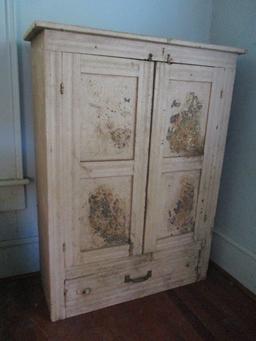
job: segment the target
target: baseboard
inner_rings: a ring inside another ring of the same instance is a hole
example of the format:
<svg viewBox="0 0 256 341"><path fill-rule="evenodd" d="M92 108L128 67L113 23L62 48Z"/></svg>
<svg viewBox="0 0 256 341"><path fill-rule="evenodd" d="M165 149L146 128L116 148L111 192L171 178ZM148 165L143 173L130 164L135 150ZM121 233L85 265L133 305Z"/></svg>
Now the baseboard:
<svg viewBox="0 0 256 341"><path fill-rule="evenodd" d="M37 271L35 272L20 274L3 278L0 278L0 286L4 283L9 283L25 279L26 280L28 278L34 279L38 279L40 281L41 276L40 271ZM217 268L217 265L213 265L216 266Z"/></svg>
<svg viewBox="0 0 256 341"><path fill-rule="evenodd" d="M15 247L19 245L31 244L38 243L38 237L31 237L27 238L15 239L0 241L0 249L3 248Z"/></svg>
<svg viewBox="0 0 256 341"><path fill-rule="evenodd" d="M28 238L14 240L0 241L0 278L4 278L14 276L21 274L30 273L34 272L39 271L39 256L38 237L32 237Z"/></svg>
<svg viewBox="0 0 256 341"><path fill-rule="evenodd" d="M250 251L243 247L238 244L229 237L228 237L217 230L215 230L213 236L211 258L215 263L227 272L238 281L245 287L255 294L256 294L256 255Z"/></svg>
<svg viewBox="0 0 256 341"><path fill-rule="evenodd" d="M232 284L232 286L235 286L242 290L245 294L256 302L256 295L251 291L243 285L236 279L226 271L218 265L212 260L211 260L209 264L209 267L215 269L225 277L227 278L230 284Z"/></svg>

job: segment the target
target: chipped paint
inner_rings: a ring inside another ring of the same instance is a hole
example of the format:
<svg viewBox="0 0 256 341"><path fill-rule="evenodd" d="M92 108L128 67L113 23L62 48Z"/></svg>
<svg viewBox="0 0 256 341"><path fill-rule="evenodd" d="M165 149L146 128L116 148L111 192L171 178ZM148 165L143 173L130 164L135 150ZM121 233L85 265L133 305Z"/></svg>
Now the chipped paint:
<svg viewBox="0 0 256 341"><path fill-rule="evenodd" d="M184 153L191 156L195 155L199 155L203 153L203 141L200 135L200 118L202 114L202 110L203 106L194 92L189 92L186 96L184 103L182 105L180 110L170 117L170 125L167 131L166 139L169 143L169 147L172 152L177 153ZM180 103L176 100L173 100L171 107L179 107Z"/></svg>
<svg viewBox="0 0 256 341"><path fill-rule="evenodd" d="M131 128L125 125L125 122L119 123L120 119L115 121L116 114L124 118L128 115L130 115L130 113L125 106L120 106L115 109L106 107L106 112L99 112L97 116L98 120L96 127L96 132L99 137L108 139L112 141L114 146L118 148L118 149L122 149L128 146L130 142L132 136L132 132ZM129 104L131 98L124 98L124 102ZM122 126L117 127L118 123Z"/></svg>
<svg viewBox="0 0 256 341"><path fill-rule="evenodd" d="M126 214L125 203L117 194L113 194L112 189L104 185L99 185L93 193L89 193L89 221L93 234L94 234L101 239L101 244L103 240L105 246L106 245L111 246L124 244L128 242L128 232L126 228Z"/></svg>
<svg viewBox="0 0 256 341"><path fill-rule="evenodd" d="M120 148L124 148L129 142L131 135L131 129L127 128L117 128L119 129L111 130L110 132L111 138L113 141L115 146L120 149Z"/></svg>
<svg viewBox="0 0 256 341"><path fill-rule="evenodd" d="M132 134L131 128L127 127L122 127L116 128L116 123L113 121L108 113L104 113L106 114L100 114L98 115L99 121L96 127L96 134L102 138L105 137L106 139L110 139L113 143L113 145L119 149L123 149L129 145Z"/></svg>
<svg viewBox="0 0 256 341"><path fill-rule="evenodd" d="M181 103L179 102L175 99L174 99L171 105L171 108L176 107L180 107Z"/></svg>
<svg viewBox="0 0 256 341"><path fill-rule="evenodd" d="M87 96L83 96L84 111L82 115L81 130L81 152L83 159L95 160L104 159L129 158L133 157L134 132L136 112L137 81L137 77L130 77L106 75L88 75L82 78L83 83Z"/></svg>
<svg viewBox="0 0 256 341"><path fill-rule="evenodd" d="M179 199L178 199L174 208L169 210L168 224L168 228L172 235L181 234L189 232L193 230L194 226L193 208L194 202L195 190L194 185L189 177L186 176L181 179L181 187L179 195Z"/></svg>

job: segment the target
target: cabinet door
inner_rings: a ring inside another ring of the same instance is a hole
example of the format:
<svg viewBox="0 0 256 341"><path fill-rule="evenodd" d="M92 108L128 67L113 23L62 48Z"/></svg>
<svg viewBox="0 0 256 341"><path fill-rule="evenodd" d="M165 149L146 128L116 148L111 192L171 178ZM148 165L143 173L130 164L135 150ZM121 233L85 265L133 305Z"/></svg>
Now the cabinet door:
<svg viewBox="0 0 256 341"><path fill-rule="evenodd" d="M62 176L65 195L62 212L66 235L66 267L83 264L87 262L118 258L142 253L142 245L144 221L146 183L153 79L153 67L152 63L134 60L65 53L63 57L63 81L64 85L62 130L63 138L63 172Z"/></svg>
<svg viewBox="0 0 256 341"><path fill-rule="evenodd" d="M220 122L219 108L223 70L216 68L174 64L170 65L158 63L156 73L152 130L149 174L147 212L145 236L145 252L151 252L159 249L168 248L207 238L209 230L207 215L210 209L210 192L212 187L213 165L218 139L218 126Z"/></svg>

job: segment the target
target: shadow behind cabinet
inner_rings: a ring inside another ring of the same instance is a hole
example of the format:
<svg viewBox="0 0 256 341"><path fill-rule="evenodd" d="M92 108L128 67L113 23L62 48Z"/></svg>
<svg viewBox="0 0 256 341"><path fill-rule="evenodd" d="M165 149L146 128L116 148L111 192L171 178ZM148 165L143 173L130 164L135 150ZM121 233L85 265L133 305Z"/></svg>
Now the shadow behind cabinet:
<svg viewBox="0 0 256 341"><path fill-rule="evenodd" d="M63 25L36 22L26 35L24 39L32 41L32 58L36 137L37 175L42 280L45 293L53 321L104 307L203 279L206 275L210 251L211 231L213 226L226 136L237 54L244 53L242 49L192 43Z"/></svg>

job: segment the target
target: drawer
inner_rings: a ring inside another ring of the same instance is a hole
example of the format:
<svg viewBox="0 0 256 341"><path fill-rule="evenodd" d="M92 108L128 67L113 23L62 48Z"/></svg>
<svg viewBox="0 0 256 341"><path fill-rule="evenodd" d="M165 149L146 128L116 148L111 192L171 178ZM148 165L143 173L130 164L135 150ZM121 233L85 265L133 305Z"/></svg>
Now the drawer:
<svg viewBox="0 0 256 341"><path fill-rule="evenodd" d="M95 265L95 272L91 269L90 274L79 278L65 280L66 317L71 316L87 312L148 295L182 285L196 281L196 271L198 255L198 251L193 249L180 252L172 253L172 258L168 252L159 252L149 259L142 262L137 261L138 257L134 260L124 261L123 266L121 262L117 265L109 265L103 270L101 266L101 272L98 273L99 265Z"/></svg>

